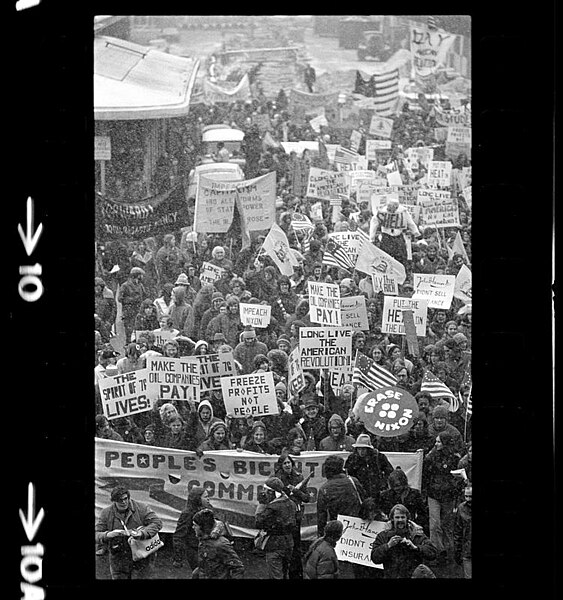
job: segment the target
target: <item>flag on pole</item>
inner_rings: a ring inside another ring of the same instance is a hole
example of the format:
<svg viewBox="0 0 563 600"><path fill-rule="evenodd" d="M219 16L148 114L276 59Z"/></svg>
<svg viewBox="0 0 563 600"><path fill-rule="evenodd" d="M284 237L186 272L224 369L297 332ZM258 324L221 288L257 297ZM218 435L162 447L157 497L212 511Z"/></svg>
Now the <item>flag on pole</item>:
<svg viewBox="0 0 563 600"><path fill-rule="evenodd" d="M294 212L292 215L291 225L294 230L313 230L314 226L310 220L307 216L301 213Z"/></svg>
<svg viewBox="0 0 563 600"><path fill-rule="evenodd" d="M371 359L361 352L357 351L353 370L352 383L361 385L371 391L381 388L396 385L397 381L393 374L376 363Z"/></svg>
<svg viewBox="0 0 563 600"><path fill-rule="evenodd" d="M462 255L467 265L470 262L459 230L458 230L452 246L452 258L455 253Z"/></svg>
<svg viewBox="0 0 563 600"><path fill-rule="evenodd" d="M461 403L465 405L465 409L468 416L472 415L472 397L471 399L472 389L471 364L472 363L468 362L461 384L460 388L468 388L469 392L467 402L464 402L463 397L460 391L460 395L459 393Z"/></svg>
<svg viewBox="0 0 563 600"><path fill-rule="evenodd" d="M378 115L386 117L394 116L399 97L399 68L382 73L373 74L368 81L365 81L359 71L357 71L355 92L374 99L373 103L373 107Z"/></svg>
<svg viewBox="0 0 563 600"><path fill-rule="evenodd" d="M448 386L444 383L436 376L427 369L423 377L421 385L421 391L429 394L433 398L449 397L452 401L455 398L454 395Z"/></svg>
<svg viewBox="0 0 563 600"><path fill-rule="evenodd" d="M270 257L283 275L289 276L293 275L294 271L293 267L297 266L298 262L294 255L291 251L287 237L283 229L274 223L264 241L262 247L262 253Z"/></svg>
<svg viewBox="0 0 563 600"><path fill-rule="evenodd" d="M355 267L352 260L348 255L344 247L334 240L335 239L330 238L327 243L323 255L322 264L329 266L334 266L352 272Z"/></svg>

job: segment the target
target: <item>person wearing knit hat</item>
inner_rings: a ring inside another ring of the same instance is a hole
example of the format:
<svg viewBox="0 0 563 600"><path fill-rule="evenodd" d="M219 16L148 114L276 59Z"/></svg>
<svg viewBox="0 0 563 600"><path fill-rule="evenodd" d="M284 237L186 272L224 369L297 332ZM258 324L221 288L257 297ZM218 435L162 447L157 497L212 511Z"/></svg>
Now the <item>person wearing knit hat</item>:
<svg viewBox="0 0 563 600"><path fill-rule="evenodd" d="M339 562L335 550L336 543L341 538L344 526L342 522L337 520L333 520L326 523L324 535L316 539L311 545L304 558L303 578L308 580L315 579L339 579Z"/></svg>
<svg viewBox="0 0 563 600"><path fill-rule="evenodd" d="M200 445L197 450L199 453L207 451L230 450L231 448L231 444L228 435L227 425L221 420L218 419L210 425L207 437Z"/></svg>
<svg viewBox="0 0 563 600"><path fill-rule="evenodd" d="M263 549L264 550L269 579L288 579L294 541L292 533L296 525L296 505L284 492L284 484L279 478L274 476L267 479L263 485L263 490L258 499L259 503L255 513L255 522L256 528L263 530L267 536Z"/></svg>
<svg viewBox="0 0 563 600"><path fill-rule="evenodd" d="M143 444L152 446L156 445L155 430L155 425L151 423L144 428L143 433L143 437L144 439Z"/></svg>
<svg viewBox="0 0 563 600"><path fill-rule="evenodd" d="M453 439L453 446L456 452L460 453L460 456L464 448L463 438L459 430L449 422L451 412L444 406L439 405L434 407L432 414L432 420L428 429L428 434L433 440L438 435L446 431Z"/></svg>
<svg viewBox="0 0 563 600"><path fill-rule="evenodd" d="M326 419L320 412L320 407L317 395L314 393L306 393L301 396L301 400L303 407L303 415L299 423L305 433L307 438L306 443L306 448L310 451L318 449L321 441L326 435L327 429L327 423Z"/></svg>
<svg viewBox="0 0 563 600"><path fill-rule="evenodd" d="M355 439L351 436L346 434L344 423L344 421L339 414L335 413L328 419L328 429L329 435L325 437L319 442L319 451L343 451L352 452Z"/></svg>
<svg viewBox="0 0 563 600"><path fill-rule="evenodd" d="M279 349L285 352L289 355L289 354L291 350L291 342L289 338L286 334L283 334L278 337L276 344L277 343L278 350Z"/></svg>
<svg viewBox="0 0 563 600"><path fill-rule="evenodd" d="M256 452L262 454L271 454L270 444L268 443L266 426L262 420L255 420L252 424L250 432L243 446L243 450L247 451Z"/></svg>
<svg viewBox="0 0 563 600"><path fill-rule="evenodd" d="M259 353L253 359L253 365L254 369L251 373L265 372L269 370L269 361L267 356L263 354Z"/></svg>
<svg viewBox="0 0 563 600"><path fill-rule="evenodd" d="M234 348L233 355L235 360L239 362L242 365L243 373L251 373L257 368L254 361L257 356L260 355L268 361L267 357L268 349L267 345L257 339L256 333L254 329L246 329L240 333L241 340Z"/></svg>
<svg viewBox="0 0 563 600"><path fill-rule="evenodd" d="M207 341L203 340L198 340L194 346L193 355L203 355L208 353L209 351L209 344Z"/></svg>
<svg viewBox="0 0 563 600"><path fill-rule="evenodd" d="M203 313L199 322L194 324L195 331L200 335L196 336L203 339L206 335L208 326L212 319L219 315L221 306L225 301L223 294L218 291L214 291L211 296L211 304Z"/></svg>
<svg viewBox="0 0 563 600"><path fill-rule="evenodd" d="M183 286L188 287L190 284L189 280L186 274L182 272L178 276L174 284L175 286L179 286L179 285Z"/></svg>
<svg viewBox="0 0 563 600"><path fill-rule="evenodd" d="M276 396L284 402L287 400L287 387L286 385L282 380L275 385L275 390Z"/></svg>

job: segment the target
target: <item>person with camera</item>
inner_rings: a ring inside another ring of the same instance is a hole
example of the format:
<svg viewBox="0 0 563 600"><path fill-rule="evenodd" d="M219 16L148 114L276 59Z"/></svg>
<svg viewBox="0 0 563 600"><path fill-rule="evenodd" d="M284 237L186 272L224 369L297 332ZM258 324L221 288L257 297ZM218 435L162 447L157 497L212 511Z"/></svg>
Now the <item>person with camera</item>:
<svg viewBox="0 0 563 600"><path fill-rule="evenodd" d="M148 505L131 499L129 490L124 486L120 485L113 489L110 496L112 504L101 511L95 526L95 536L97 544L106 544L109 548L109 560L111 579L150 579L156 552L144 558L134 562L128 539L148 540L160 531L163 525L162 521Z"/></svg>
<svg viewBox="0 0 563 600"><path fill-rule="evenodd" d="M371 559L375 564L383 564L384 570L384 578L410 578L416 567L424 561L433 560L437 557L437 550L430 540L424 533L422 528L410 520L410 512L403 504L395 504L389 514L389 528L377 534L372 546Z"/></svg>

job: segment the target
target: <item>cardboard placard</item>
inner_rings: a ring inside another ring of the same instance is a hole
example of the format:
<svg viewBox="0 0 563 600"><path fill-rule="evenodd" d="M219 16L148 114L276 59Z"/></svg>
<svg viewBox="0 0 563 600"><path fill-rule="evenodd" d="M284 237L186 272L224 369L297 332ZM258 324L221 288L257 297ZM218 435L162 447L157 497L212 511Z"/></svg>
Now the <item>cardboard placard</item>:
<svg viewBox="0 0 563 600"><path fill-rule="evenodd" d="M276 398L274 381L272 372L268 372L222 377L221 384L226 412L228 416L236 417L249 416L257 417L280 414Z"/></svg>
<svg viewBox="0 0 563 600"><path fill-rule="evenodd" d="M428 303L428 307L433 308L446 310L450 308L453 297L456 276L452 275L428 274L413 273L413 283L414 291L413 298L427 299Z"/></svg>
<svg viewBox="0 0 563 600"><path fill-rule="evenodd" d="M204 392L207 391L221 390L221 377L236 375L236 369L234 359L232 352L201 355L197 356L200 364L200 390Z"/></svg>
<svg viewBox="0 0 563 600"><path fill-rule="evenodd" d="M170 358L162 356L148 356L147 360L148 382L148 394L153 400L162 399L168 401L174 400L199 402L200 396L200 363L197 357L190 357Z"/></svg>
<svg viewBox="0 0 563 600"><path fill-rule="evenodd" d="M153 403L149 396L147 389L147 382L148 372L146 368L118 375L105 377L99 380L99 387L101 398L103 413L108 420L126 416L133 415L151 410L153 406Z"/></svg>
<svg viewBox="0 0 563 600"><path fill-rule="evenodd" d="M308 281L309 315L311 322L329 326L342 326L340 299L340 290L339 285L329 283Z"/></svg>
<svg viewBox="0 0 563 600"><path fill-rule="evenodd" d="M302 369L344 368L352 364L352 329L340 327L301 327L299 331L299 356Z"/></svg>
<svg viewBox="0 0 563 600"><path fill-rule="evenodd" d="M259 304L253 304L239 303L239 310L241 322L242 324L258 328L265 328L270 324L271 314L271 306Z"/></svg>
<svg viewBox="0 0 563 600"><path fill-rule="evenodd" d="M426 335L427 315L427 301L423 300L403 297L385 296L382 319L382 333L397 335L406 335L403 319L403 309L412 310L414 318L417 336L423 337Z"/></svg>

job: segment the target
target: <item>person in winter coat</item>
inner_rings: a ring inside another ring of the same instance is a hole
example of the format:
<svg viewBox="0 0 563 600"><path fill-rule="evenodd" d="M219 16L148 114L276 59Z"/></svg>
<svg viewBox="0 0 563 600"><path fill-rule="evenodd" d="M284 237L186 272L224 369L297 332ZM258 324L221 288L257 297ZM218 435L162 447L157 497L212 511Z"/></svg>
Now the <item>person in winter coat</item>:
<svg viewBox="0 0 563 600"><path fill-rule="evenodd" d="M353 446L353 451L346 460L345 469L348 475L353 476L359 480L366 492L366 496L371 497L378 501L380 492L386 489L389 475L393 472L393 467L386 456L381 452L373 447L371 440L368 434L359 434Z"/></svg>
<svg viewBox="0 0 563 600"><path fill-rule="evenodd" d="M191 328L186 333L191 339L208 339L210 342L213 338L210 339L205 336L206 332L200 330L200 326L204 312L211 307L213 294L216 290L213 284L204 284L197 293L193 303L192 310Z"/></svg>
<svg viewBox="0 0 563 600"><path fill-rule="evenodd" d="M410 486L406 475L399 466L388 476L388 481L389 489L380 491L379 500L379 506L387 515L396 504L402 504L409 510L412 520L418 525L422 527L426 535L429 535L428 512L428 507L420 491Z"/></svg>
<svg viewBox="0 0 563 600"><path fill-rule="evenodd" d="M277 477L269 477L263 487L263 491L259 496L258 504L255 515L255 523L257 528L265 531L268 537L263 549L265 553L269 579L289 579L289 566L290 566L293 550L293 532L296 525L296 507L294 502L285 494L283 482Z"/></svg>
<svg viewBox="0 0 563 600"><path fill-rule="evenodd" d="M250 373L255 369L254 362L254 358L258 355L266 355L268 352L268 347L257 339L256 333L254 329L249 329L242 332L241 336L242 340L234 347L233 356L242 366L244 375Z"/></svg>
<svg viewBox="0 0 563 600"><path fill-rule="evenodd" d="M122 436L118 432L114 430L106 416L102 414L98 414L95 418L95 423L96 431L95 436L99 438L112 440L119 441L123 441Z"/></svg>
<svg viewBox="0 0 563 600"><path fill-rule="evenodd" d="M250 451L265 454L271 454L270 446L267 437L267 432L265 424L260 419L253 422L250 433L242 447L244 451Z"/></svg>
<svg viewBox="0 0 563 600"><path fill-rule="evenodd" d="M129 490L121 484L112 490L110 497L112 504L101 511L95 525L95 538L97 544L106 544L109 548L109 563L112 580L123 579L149 579L156 556L155 552L144 559L133 561L131 550L127 540L130 536L135 539L148 540L160 531L163 525L162 521L148 505L131 499Z"/></svg>
<svg viewBox="0 0 563 600"><path fill-rule="evenodd" d="M134 330L135 319L143 300L149 296L143 282L144 270L138 267L133 267L127 280L120 287L117 299L122 305L122 319L125 332L125 337L126 343L130 343L132 334Z"/></svg>
<svg viewBox="0 0 563 600"><path fill-rule="evenodd" d="M464 577L468 579L472 579L472 485L469 483L464 490L464 496L465 500L458 505L455 513L453 529L454 553L454 559L457 564L463 566Z"/></svg>
<svg viewBox="0 0 563 600"><path fill-rule="evenodd" d="M193 446L198 447L205 441L209 434L211 426L214 423L220 421L214 414L213 408L209 400L205 399L200 401L197 407L197 417L195 423L195 429L193 439Z"/></svg>
<svg viewBox="0 0 563 600"><path fill-rule="evenodd" d="M211 299L211 306L205 310L199 322L195 324L194 331L197 331L197 339L205 339L205 334L207 330L207 327L213 318L219 315L220 309L219 311L220 306L224 301L224 296L219 292L213 292Z"/></svg>
<svg viewBox="0 0 563 600"><path fill-rule="evenodd" d="M339 575L339 564L335 549L336 544L342 535L343 529L342 521L334 520L326 524L324 536L317 538L311 545L304 558L303 579L338 579Z"/></svg>
<svg viewBox="0 0 563 600"><path fill-rule="evenodd" d="M207 451L229 450L232 446L228 437L228 432L227 425L221 420L215 420L210 426L208 435L204 441L200 445L197 449L198 454Z"/></svg>
<svg viewBox="0 0 563 600"><path fill-rule="evenodd" d="M376 564L384 564L384 578L411 578L413 572L423 560L433 560L436 556L436 548L424 533L421 527L410 521L410 514L407 508L401 504L397 504L390 510L388 528L378 533L373 543L371 554L371 560Z"/></svg>
<svg viewBox="0 0 563 600"><path fill-rule="evenodd" d="M172 294L172 301L169 310L169 316L172 321L172 328L175 329L184 334L190 329L189 325L190 321L190 315L192 308L186 300L186 288L181 285L173 287Z"/></svg>
<svg viewBox="0 0 563 600"><path fill-rule="evenodd" d="M138 312L135 319L134 328L135 332L142 331L153 331L159 327L159 321L158 321L156 308L150 298L147 298L142 301Z"/></svg>
<svg viewBox="0 0 563 600"><path fill-rule="evenodd" d="M172 289L174 288L174 284L170 283L166 283L162 285L160 295L153 302L156 309L157 315L158 322L163 315L168 315L172 298Z"/></svg>
<svg viewBox="0 0 563 600"><path fill-rule="evenodd" d="M450 412L446 407L438 405L432 410L432 421L428 428L428 435L435 440L437 435L444 433L448 433L454 441L452 442L454 450L460 457L464 447L463 437L459 430L448 422L449 418Z"/></svg>
<svg viewBox="0 0 563 600"><path fill-rule="evenodd" d="M206 339L211 340L216 333L222 333L225 337L227 344L235 348L239 342L239 336L243 329L240 319L239 308L239 302L237 298L233 296L228 298L226 302L227 308L227 312L219 315L211 320L206 332Z"/></svg>
<svg viewBox="0 0 563 600"><path fill-rule="evenodd" d="M114 419L113 424L114 430L122 437L123 441L131 443L140 444L144 443L143 433L135 422L132 416L125 416L125 417Z"/></svg>
<svg viewBox="0 0 563 600"><path fill-rule="evenodd" d="M104 343L110 343L112 328L114 327L117 313L117 307L113 293L106 285L105 281L101 277L96 277L94 283L95 297L95 314L97 314L101 322L99 330Z"/></svg>
<svg viewBox="0 0 563 600"><path fill-rule="evenodd" d="M444 562L452 558L453 540L453 525L455 502L459 489L459 480L450 472L458 467L459 455L455 453L452 436L445 431L436 436L436 442L434 447L423 460L423 490L426 494L428 505L430 538L437 549L439 560Z"/></svg>
<svg viewBox="0 0 563 600"><path fill-rule="evenodd" d="M289 579L303 579L303 571L301 553L301 527L304 509L303 504L308 503L311 499L311 495L306 486L306 482L302 474L297 471L295 461L288 453L282 452L274 467L274 475L280 479L284 485L284 493L295 503L296 511L296 522L293 532L293 551L289 568Z"/></svg>
<svg viewBox="0 0 563 600"><path fill-rule="evenodd" d="M318 401L317 396L313 394L302 395L303 409L304 416L297 421L306 435L306 450L318 450L321 440L326 436L327 428L327 422L324 416L320 415L320 407Z"/></svg>
<svg viewBox="0 0 563 600"><path fill-rule="evenodd" d="M185 556L192 571L198 566L198 557L197 552L199 542L192 526L193 516L200 510L204 508L211 508L208 492L204 487L198 486L189 489L185 507L180 514L173 535L173 566L180 569L183 565L184 558Z"/></svg>
<svg viewBox="0 0 563 600"><path fill-rule="evenodd" d="M179 415L178 417L171 419L168 424L168 430L162 442L163 447L176 449L187 450L189 445L187 425Z"/></svg>
<svg viewBox="0 0 563 600"><path fill-rule="evenodd" d="M272 314L284 328L288 320L295 312L299 298L295 292L291 289L291 283L289 277L282 275L277 281L277 285L278 289L277 293L273 298L269 299L272 307Z"/></svg>
<svg viewBox="0 0 563 600"><path fill-rule="evenodd" d="M296 332L291 331L292 324L298 321L301 322L300 326L310 327L314 326L309 317L309 303L307 299L302 299L297 302L294 314L289 316L289 318L286 322L285 327L285 333L292 337L296 337L298 342L298 328Z"/></svg>
<svg viewBox="0 0 563 600"><path fill-rule="evenodd" d="M361 505L368 496L361 483L356 477L348 475L344 472L344 461L340 456L330 455L326 460L324 466L324 475L327 480L318 490L317 501L317 531L319 536L323 535L328 521L337 519L338 515L359 516Z"/></svg>
<svg viewBox="0 0 563 600"><path fill-rule="evenodd" d="M346 434L345 430L344 421L339 414L333 414L328 421L328 427L329 435L322 439L319 444L318 450L323 451L344 451L353 452L355 441L353 437Z"/></svg>
<svg viewBox="0 0 563 600"><path fill-rule="evenodd" d="M166 234L163 239L163 244L156 253L154 261L158 279L158 285L161 286L165 283L174 283L181 271L182 257L179 247L176 245L175 236L172 234Z"/></svg>
<svg viewBox="0 0 563 600"><path fill-rule="evenodd" d="M243 579L245 572L244 564L234 549L232 542L218 532L216 520L211 509L205 508L196 513L193 517L193 527L199 541L198 546L198 566L192 573L192 579Z"/></svg>

